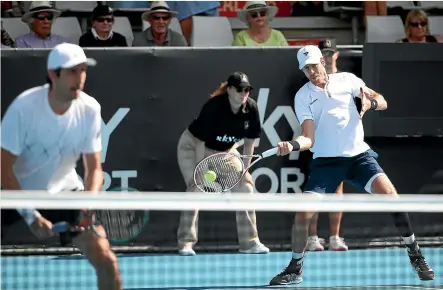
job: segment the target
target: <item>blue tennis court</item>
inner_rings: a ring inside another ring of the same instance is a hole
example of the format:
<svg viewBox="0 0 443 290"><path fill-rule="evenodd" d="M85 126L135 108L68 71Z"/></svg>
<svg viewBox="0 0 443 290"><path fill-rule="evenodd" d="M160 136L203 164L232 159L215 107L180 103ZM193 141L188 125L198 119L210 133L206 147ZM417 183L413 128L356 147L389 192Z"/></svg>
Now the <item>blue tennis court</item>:
<svg viewBox="0 0 443 290"><path fill-rule="evenodd" d="M173 254L119 254L119 260L125 290L160 289L209 289L258 289L271 288L266 286L270 279L287 265L290 252L276 252L264 255L225 254L227 253L214 254L200 253L196 256L184 257ZM332 287L351 289L443 289L443 248L424 248L423 252L436 273L436 280L423 282L419 280L409 264L405 249L398 249L352 250L345 252L309 252L305 261L304 280L301 286L291 286L295 288L313 288L326 289ZM48 256L2 257L2 289L27 290L96 289L93 269L82 256Z"/></svg>

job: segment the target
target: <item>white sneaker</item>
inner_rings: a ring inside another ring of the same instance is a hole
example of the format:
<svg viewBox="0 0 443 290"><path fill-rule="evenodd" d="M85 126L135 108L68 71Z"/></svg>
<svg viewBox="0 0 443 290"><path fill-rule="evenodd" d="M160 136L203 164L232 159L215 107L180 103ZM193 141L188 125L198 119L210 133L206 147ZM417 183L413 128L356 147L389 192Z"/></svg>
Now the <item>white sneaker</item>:
<svg viewBox="0 0 443 290"><path fill-rule="evenodd" d="M179 250L179 254L183 256L192 256L196 255L195 251L192 248L192 246L185 246Z"/></svg>
<svg viewBox="0 0 443 290"><path fill-rule="evenodd" d="M324 249L323 245L322 245L318 236L309 236L308 239L306 249L308 251L323 251Z"/></svg>
<svg viewBox="0 0 443 290"><path fill-rule="evenodd" d="M240 248L239 252L245 254L267 254L271 250L261 243L257 243L259 244L256 244L250 248L246 250L241 250Z"/></svg>
<svg viewBox="0 0 443 290"><path fill-rule="evenodd" d="M329 250L336 251L348 251L348 247L344 242L343 238L341 238L337 236L331 236L330 239L329 246Z"/></svg>

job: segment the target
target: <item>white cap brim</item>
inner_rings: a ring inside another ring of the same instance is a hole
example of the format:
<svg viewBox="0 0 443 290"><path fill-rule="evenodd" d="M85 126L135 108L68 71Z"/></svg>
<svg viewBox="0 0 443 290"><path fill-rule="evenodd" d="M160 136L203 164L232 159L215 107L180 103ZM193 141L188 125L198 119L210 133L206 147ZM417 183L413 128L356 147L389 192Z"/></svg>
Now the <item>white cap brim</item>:
<svg viewBox="0 0 443 290"><path fill-rule="evenodd" d="M97 62L95 59L89 58L83 59L85 58L79 58L77 59L73 59L66 63L58 67L48 67L48 69L52 70L62 68L66 69L71 68L84 63L88 65L89 66L96 66Z"/></svg>
<svg viewBox="0 0 443 290"><path fill-rule="evenodd" d="M306 65L311 64L319 64L321 63L321 59L316 57L310 57L312 58L307 58L304 62L300 63L299 68L301 71Z"/></svg>

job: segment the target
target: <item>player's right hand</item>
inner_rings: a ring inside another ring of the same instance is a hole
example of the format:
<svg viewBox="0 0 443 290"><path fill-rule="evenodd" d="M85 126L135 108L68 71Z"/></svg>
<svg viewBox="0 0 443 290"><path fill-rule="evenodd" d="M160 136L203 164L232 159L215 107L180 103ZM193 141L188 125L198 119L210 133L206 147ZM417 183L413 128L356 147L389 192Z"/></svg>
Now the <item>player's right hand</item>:
<svg viewBox="0 0 443 290"><path fill-rule="evenodd" d="M52 223L48 220L42 216L38 217L37 217L30 227L32 233L40 239L44 239L56 235L52 230Z"/></svg>
<svg viewBox="0 0 443 290"><path fill-rule="evenodd" d="M283 156L288 154L292 152L293 148L293 146L288 142L279 142L277 145L278 149L277 154L277 156Z"/></svg>

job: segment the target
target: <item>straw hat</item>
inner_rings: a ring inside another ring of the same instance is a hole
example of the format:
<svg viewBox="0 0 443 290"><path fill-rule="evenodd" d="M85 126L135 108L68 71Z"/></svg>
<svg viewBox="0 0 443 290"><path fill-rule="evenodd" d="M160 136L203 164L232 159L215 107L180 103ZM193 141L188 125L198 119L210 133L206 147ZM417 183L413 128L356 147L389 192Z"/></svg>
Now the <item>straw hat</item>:
<svg viewBox="0 0 443 290"><path fill-rule="evenodd" d="M267 5L265 1L248 1L245 6L246 7L242 10L237 12L237 18L241 20L242 22L247 23L248 23L247 18L249 12L252 11L266 9L268 10L268 19L271 20L274 18L278 11L278 7L272 6Z"/></svg>
<svg viewBox="0 0 443 290"><path fill-rule="evenodd" d="M61 15L61 11L54 9L51 5L50 1L32 1L29 7L29 11L24 14L21 19L22 21L29 24L34 14L41 12L49 12L53 13L54 17L55 18L60 16Z"/></svg>
<svg viewBox="0 0 443 290"><path fill-rule="evenodd" d="M178 12L170 10L168 4L164 1L154 1L156 2L152 2L150 9L142 14L142 19L146 21L149 21L149 16L154 13L160 12L169 13L171 17L176 17L178 14Z"/></svg>

